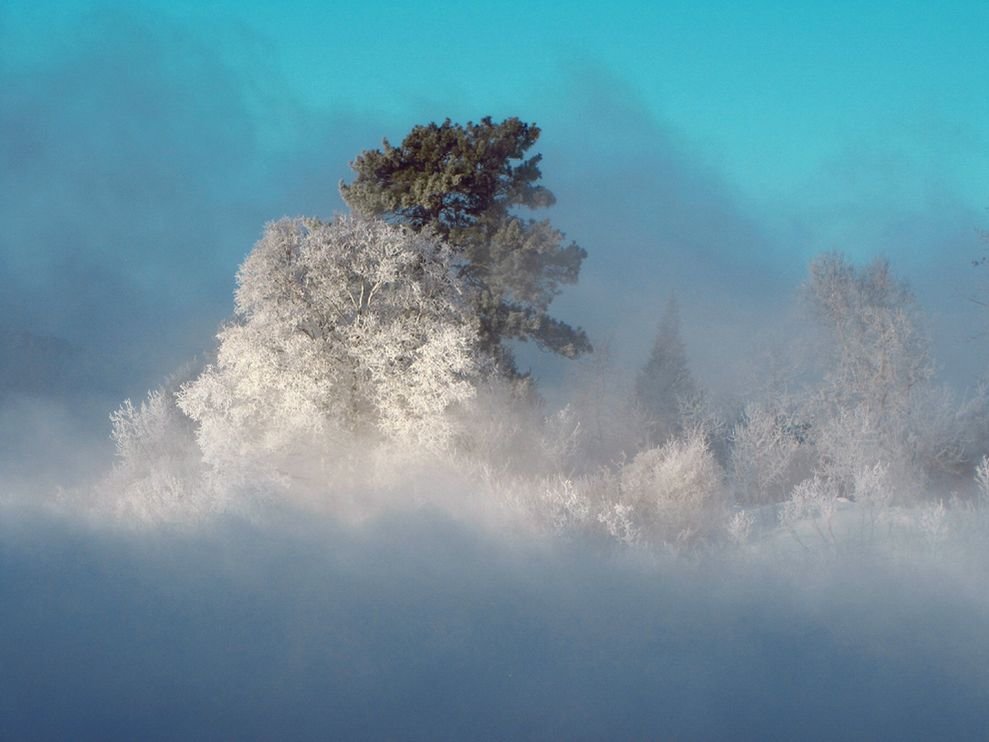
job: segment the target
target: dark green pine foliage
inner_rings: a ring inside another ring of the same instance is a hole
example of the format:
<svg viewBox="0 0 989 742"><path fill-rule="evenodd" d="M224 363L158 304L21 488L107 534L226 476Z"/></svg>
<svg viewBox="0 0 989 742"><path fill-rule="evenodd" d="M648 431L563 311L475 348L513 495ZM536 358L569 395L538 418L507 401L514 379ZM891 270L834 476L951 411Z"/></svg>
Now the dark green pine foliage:
<svg viewBox="0 0 989 742"><path fill-rule="evenodd" d="M680 431L680 410L682 404L696 398L697 389L689 369L685 348L680 333L679 311L675 297L671 296L661 319L651 354L646 364L639 372L635 386L635 398L637 407L644 417L652 440L658 442Z"/></svg>
<svg viewBox="0 0 989 742"><path fill-rule="evenodd" d="M461 271L477 289L481 342L503 371L513 375L516 369L506 340L533 341L546 350L571 358L591 350L586 333L548 315L548 307L563 285L575 283L587 252L552 226L548 220L527 219L515 212L519 208L534 209L552 206L556 197L539 183L541 155L525 156L540 134L539 128L513 117L496 124L488 116L478 123L417 125L396 148L385 139L382 149L362 151L350 165L357 175L351 184L340 184L341 195L355 212L409 225L416 230L432 229L461 253Z"/></svg>

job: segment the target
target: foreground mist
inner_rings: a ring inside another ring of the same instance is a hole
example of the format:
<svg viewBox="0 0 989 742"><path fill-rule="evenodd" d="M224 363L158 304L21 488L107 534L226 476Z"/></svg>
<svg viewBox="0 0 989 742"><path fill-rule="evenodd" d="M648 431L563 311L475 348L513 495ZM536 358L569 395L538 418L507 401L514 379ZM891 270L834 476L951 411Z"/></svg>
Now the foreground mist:
<svg viewBox="0 0 989 742"><path fill-rule="evenodd" d="M810 739L976 739L989 731L988 604L981 578L986 566L985 542L920 554L879 550L813 554L784 560L774 547L708 554L689 559L599 548L565 539L533 540L451 519L435 509L405 510L348 527L283 508L267 511L263 524L227 517L201 529L113 530L7 507L0 532L0 658L5 680L0 706L0 735L7 739L370 738L445 739L565 738Z"/></svg>

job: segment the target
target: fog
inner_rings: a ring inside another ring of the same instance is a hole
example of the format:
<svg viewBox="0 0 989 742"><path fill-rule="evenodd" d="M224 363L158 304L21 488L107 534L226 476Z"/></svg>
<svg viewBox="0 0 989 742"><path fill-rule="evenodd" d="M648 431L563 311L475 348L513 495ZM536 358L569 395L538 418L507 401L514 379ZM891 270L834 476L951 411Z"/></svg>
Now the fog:
<svg viewBox="0 0 989 742"><path fill-rule="evenodd" d="M780 168L746 182L710 133L654 106L631 70L566 50L511 96L477 109L471 80L443 91L401 87L373 74L347 83L374 95L306 96L281 27L222 16L194 19L155 6L76 8L47 20L15 3L0 12L0 641L0 737L13 739L364 738L964 739L989 735L989 597L982 579L989 564L989 401L978 385L987 368L984 264L986 216L964 163L985 132L919 122L901 137L841 139L806 173ZM241 459L212 459L203 417L192 419L177 396L217 357L217 329L232 316L235 272L271 220L304 214L329 219L346 209L336 190L355 154L427 121L488 116L538 118L544 182L558 198L547 217L589 251L578 282L553 301L552 315L587 329L596 353L571 362L521 344L515 351L536 392L523 401L494 382L456 412L457 445L428 451L377 435L281 430L226 440ZM636 409L635 389L672 295L679 306L679 331L696 394L658 431ZM850 295L889 325L829 335L827 308L808 306L814 259L834 249L846 255ZM871 365L876 334L897 340L887 356L907 381L890 403L856 376ZM880 256L917 302L888 299L866 266ZM312 86L331 73L313 61ZM350 76L367 58L339 63Z"/></svg>
<svg viewBox="0 0 989 742"><path fill-rule="evenodd" d="M770 736L807 739L977 737L986 731L986 599L973 568L984 569L986 556L967 553L965 568L926 558L891 561L853 556L783 568L779 563L713 559L687 563L596 553L574 544L537 544L453 522L436 512L395 513L353 529L272 512L264 527L226 521L203 533L120 533L6 514L2 548L2 657L6 680L1 725L7 738L239 737L547 738L653 737L758 739Z"/></svg>

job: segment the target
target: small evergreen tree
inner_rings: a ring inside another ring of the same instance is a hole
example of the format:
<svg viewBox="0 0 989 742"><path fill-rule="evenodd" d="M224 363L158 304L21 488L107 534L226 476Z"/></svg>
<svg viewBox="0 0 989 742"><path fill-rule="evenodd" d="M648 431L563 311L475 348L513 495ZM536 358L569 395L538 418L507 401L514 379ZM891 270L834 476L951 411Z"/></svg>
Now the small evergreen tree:
<svg viewBox="0 0 989 742"><path fill-rule="evenodd" d="M636 405L646 419L648 428L654 441L659 441L679 431L680 410L683 403L696 397L698 391L689 369L685 347L680 334L679 310L675 297L671 296L663 313L650 357L638 375L635 386Z"/></svg>

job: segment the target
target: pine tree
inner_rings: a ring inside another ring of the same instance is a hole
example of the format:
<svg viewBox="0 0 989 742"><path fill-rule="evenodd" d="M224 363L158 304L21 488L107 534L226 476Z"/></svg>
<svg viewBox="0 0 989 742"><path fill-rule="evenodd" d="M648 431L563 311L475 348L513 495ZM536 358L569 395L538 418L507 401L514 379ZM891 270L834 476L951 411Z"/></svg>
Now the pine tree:
<svg viewBox="0 0 989 742"><path fill-rule="evenodd" d="M524 157L541 132L537 126L512 118L496 124L488 116L476 124L433 123L413 128L397 148L384 141L382 149L362 151L350 165L357 175L351 184L340 184L342 197L355 212L409 225L416 230L432 230L457 250L460 272L475 288L475 307L480 320L480 345L509 374L515 370L507 340L533 341L542 348L572 359L592 349L585 332L550 316L547 309L562 285L575 283L586 252L574 242L566 243L563 235L546 220L538 221L518 216L516 208L534 209L552 206L556 197L539 183L541 155Z"/></svg>
<svg viewBox="0 0 989 742"><path fill-rule="evenodd" d="M659 441L678 431L681 404L697 396L697 389L688 366L685 347L680 334L679 310L675 297L671 296L663 313L650 357L638 375L635 386L635 398L637 406L645 418L653 440Z"/></svg>

